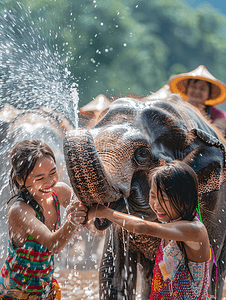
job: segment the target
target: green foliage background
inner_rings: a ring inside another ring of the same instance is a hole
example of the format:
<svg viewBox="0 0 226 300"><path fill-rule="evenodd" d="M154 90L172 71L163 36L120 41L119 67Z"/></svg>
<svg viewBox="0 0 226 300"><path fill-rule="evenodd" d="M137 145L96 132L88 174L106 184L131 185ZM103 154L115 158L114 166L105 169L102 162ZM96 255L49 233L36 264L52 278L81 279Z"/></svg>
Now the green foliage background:
<svg viewBox="0 0 226 300"><path fill-rule="evenodd" d="M226 36L225 32L226 18L210 8L195 10L179 0L87 0L20 0L21 5L27 9L30 16L36 26L42 30L46 36L52 49L57 52L62 67L67 67L71 74L74 81L78 83L79 99L79 106L83 106L101 93L109 97L113 95L124 95L131 94L146 95L157 90L167 83L169 77L178 73L190 71L203 63L213 75L226 83L226 65L225 61L226 49ZM3 1L0 9L1 13L6 9L19 8L16 0Z"/></svg>

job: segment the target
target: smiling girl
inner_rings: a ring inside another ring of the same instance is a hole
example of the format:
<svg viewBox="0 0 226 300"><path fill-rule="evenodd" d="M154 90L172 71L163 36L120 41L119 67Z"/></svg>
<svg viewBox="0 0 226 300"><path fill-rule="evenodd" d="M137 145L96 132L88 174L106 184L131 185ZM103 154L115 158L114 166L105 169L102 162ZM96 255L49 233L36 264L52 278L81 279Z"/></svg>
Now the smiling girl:
<svg viewBox="0 0 226 300"><path fill-rule="evenodd" d="M74 200L70 203L72 193L70 187L64 183L58 181L58 175L54 153L49 146L37 139L32 140L25 140L17 144L11 152L11 162L12 166L10 178L11 180L11 188L16 198L8 213L9 235L8 255L1 271L0 284L0 299L60 299L60 290L56 281L53 276L54 268L54 253L59 253L69 241L75 230L84 222L86 214L87 208ZM65 207L69 205L67 221L60 228L60 206Z"/></svg>
<svg viewBox="0 0 226 300"><path fill-rule="evenodd" d="M175 161L154 169L150 177L150 191L149 202L151 207L156 214L159 222L151 222L140 218L115 211L102 205L96 207L92 207L88 212L89 224L93 218L106 218L129 231L139 234L152 235L150 236L161 238L160 245L156 255L153 279L150 299L176 299L180 300L185 299L207 299L207 294L209 283L210 253L209 238L205 227L196 214L196 209L198 206L198 182L196 174L188 165L180 161Z"/></svg>

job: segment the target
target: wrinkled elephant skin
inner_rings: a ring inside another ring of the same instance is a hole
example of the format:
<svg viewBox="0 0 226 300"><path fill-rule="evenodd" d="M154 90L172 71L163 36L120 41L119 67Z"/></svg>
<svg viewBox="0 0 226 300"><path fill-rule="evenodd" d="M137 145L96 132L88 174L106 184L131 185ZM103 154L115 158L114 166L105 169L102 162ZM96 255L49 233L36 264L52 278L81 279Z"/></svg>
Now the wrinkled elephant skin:
<svg viewBox="0 0 226 300"><path fill-rule="evenodd" d="M148 198L150 189L147 178L150 170L157 166L176 159L185 159L198 175L200 185L199 190L200 197L210 211L209 215L203 215L203 219L208 231L210 239L218 264L218 299L221 299L226 258L225 231L226 225L224 196L226 187L225 180L225 155L224 140L218 136L214 130L202 116L189 105L176 96L172 96L167 100L154 100L146 102L141 102L131 98L122 98L115 101L103 111L98 123L88 131L84 130L70 131L64 141L64 151L68 173L73 188L79 199L88 205L95 203L103 203L108 204L114 209L120 210L153 221L157 219L150 207ZM150 236L130 234L113 224L107 231L103 257L100 270L100 299L135 299L138 263L142 267L143 281L142 300L149 299L154 260L154 256L160 240ZM95 223L99 230L107 228L110 222L101 220ZM215 268L211 274L215 279ZM211 291L213 295L213 286Z"/></svg>

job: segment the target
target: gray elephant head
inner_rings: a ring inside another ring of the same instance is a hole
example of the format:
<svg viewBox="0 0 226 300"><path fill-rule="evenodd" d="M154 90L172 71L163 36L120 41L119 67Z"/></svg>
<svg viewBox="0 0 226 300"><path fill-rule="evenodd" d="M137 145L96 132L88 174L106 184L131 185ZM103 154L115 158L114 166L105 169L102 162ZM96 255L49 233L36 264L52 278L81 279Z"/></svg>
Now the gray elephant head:
<svg viewBox="0 0 226 300"><path fill-rule="evenodd" d="M156 217L149 205L149 195L150 187L148 183L148 178L150 171L157 166L176 159L185 159L196 172L199 179L199 190L200 198L211 213L203 216L217 259L224 255L224 246L225 224L223 192L225 187L225 153L223 139L198 112L178 97L174 95L165 100L154 100L143 102L130 98L122 98L115 101L104 110L100 116L98 123L89 130L70 131L64 141L64 151L68 173L75 193L81 201L89 206L95 203L104 203L114 209L121 210L145 219L155 221ZM142 263L146 272L146 278L151 278L153 261L158 241L150 236L129 234L129 247L130 255L137 263L138 257L142 257ZM116 275L108 275L112 290L112 295L103 299L110 299L115 294L124 293L120 287L119 281L123 278L122 271L118 265ZM115 225L114 240L115 249L120 258L122 238L122 231ZM106 220L100 220L95 222L99 230L105 229L111 224ZM132 264L133 279L129 284L134 288L136 273L134 264ZM105 247L105 254L109 250L108 237ZM105 283L106 274L99 275ZM226 274L223 267L220 277ZM106 261L102 262L102 267L106 266ZM106 289L108 285L102 284ZM132 295L130 299L134 299Z"/></svg>

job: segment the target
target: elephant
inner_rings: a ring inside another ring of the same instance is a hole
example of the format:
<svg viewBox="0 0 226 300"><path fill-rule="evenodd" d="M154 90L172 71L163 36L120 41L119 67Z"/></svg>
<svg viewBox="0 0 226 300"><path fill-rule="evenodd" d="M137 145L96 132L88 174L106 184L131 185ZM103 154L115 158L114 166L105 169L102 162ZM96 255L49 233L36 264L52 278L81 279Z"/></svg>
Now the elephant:
<svg viewBox="0 0 226 300"><path fill-rule="evenodd" d="M173 94L165 98L151 97L143 101L130 96L117 99L108 106L101 113L98 121L90 130L83 129L68 131L63 142L65 161L72 188L78 199L88 206L97 203L109 206L113 209L120 211L152 221L158 221L149 204L150 187L148 183L148 177L152 169L167 162L186 159L187 163L195 170L199 181L199 200L204 204L201 208L203 221L207 229L217 264L217 271L215 264L211 263L211 281L209 290L210 294L214 294L215 283L217 282L217 299L221 299L225 274L226 250L225 234L226 230L225 205L226 182L225 173L225 140L221 135L198 110L182 100L178 95ZM147 235L138 235L127 231L105 219L96 219L94 224L98 231L105 230L106 234L99 275L99 299L124 299L135 300L138 275L138 269L141 270L142 294L140 299L145 300L150 298L151 284L156 253L160 240ZM216 271L218 274L216 282Z"/></svg>

